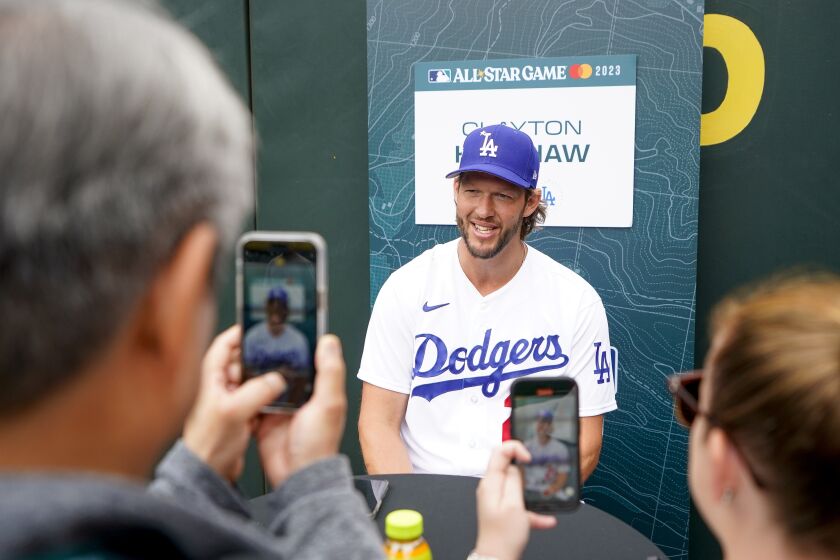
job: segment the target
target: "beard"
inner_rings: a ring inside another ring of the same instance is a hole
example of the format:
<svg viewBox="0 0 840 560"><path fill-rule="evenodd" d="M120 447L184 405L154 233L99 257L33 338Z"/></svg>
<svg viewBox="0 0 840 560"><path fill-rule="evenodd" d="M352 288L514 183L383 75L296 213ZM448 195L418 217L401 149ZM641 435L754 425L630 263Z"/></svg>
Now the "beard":
<svg viewBox="0 0 840 560"><path fill-rule="evenodd" d="M496 256L508 245L515 235L519 233L522 222L522 212L518 218L515 226L507 228L502 228L496 244L489 248L483 250L472 245L469 239L468 232L471 224L460 217L456 211L456 223L466 247L471 256L481 259L490 259Z"/></svg>

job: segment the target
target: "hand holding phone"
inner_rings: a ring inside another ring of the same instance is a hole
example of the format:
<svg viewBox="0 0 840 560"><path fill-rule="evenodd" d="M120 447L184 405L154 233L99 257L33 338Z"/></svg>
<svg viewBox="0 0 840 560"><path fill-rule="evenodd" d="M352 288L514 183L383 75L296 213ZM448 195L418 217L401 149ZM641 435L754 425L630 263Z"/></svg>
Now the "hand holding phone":
<svg viewBox="0 0 840 560"><path fill-rule="evenodd" d="M270 372L277 372L283 377L287 387L283 394L264 409L268 412L296 411L311 397L315 375L314 353L317 340L326 330L326 249L324 240L317 234L309 232L256 232L244 234L239 242L237 252L237 305L239 322L242 327L242 372L245 380Z"/></svg>
<svg viewBox="0 0 840 560"><path fill-rule="evenodd" d="M346 366L343 357L341 343L335 335L328 334L319 339L316 355L317 374L312 398L294 414L275 414L263 415L260 419L256 434L262 464L268 479L274 488L278 486L294 473L314 463L337 454L345 423L347 404L345 385Z"/></svg>
<svg viewBox="0 0 840 560"><path fill-rule="evenodd" d="M511 463L515 460L523 464L528 463L529 455L523 444L518 441L506 441L491 454L486 473L478 485L477 496L478 531L475 552L495 558L519 558L528 541L530 529L549 529L556 525L556 518L549 515L542 515L526 511L523 500L523 489L521 472Z"/></svg>
<svg viewBox="0 0 840 560"><path fill-rule="evenodd" d="M578 390L575 381L567 378L518 379L511 387L512 401L511 425L513 438L522 441L531 455L531 462L521 465L524 483L524 495L526 508L532 511L543 512L566 511L576 509L580 501L580 479Z"/></svg>
<svg viewBox="0 0 840 560"><path fill-rule="evenodd" d="M284 383L278 374L270 374L241 383L239 359L240 330L238 326L229 328L215 338L205 355L202 365L202 378L198 396L185 424L182 441L193 453L226 480L233 482L239 478L244 467L244 454L253 430L253 421L263 407L283 391Z"/></svg>

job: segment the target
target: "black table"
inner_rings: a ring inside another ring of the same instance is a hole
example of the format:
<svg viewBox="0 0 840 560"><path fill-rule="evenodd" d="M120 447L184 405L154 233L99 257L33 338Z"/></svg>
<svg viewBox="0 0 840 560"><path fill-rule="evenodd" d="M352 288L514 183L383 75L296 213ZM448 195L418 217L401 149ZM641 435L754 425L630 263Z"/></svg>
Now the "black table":
<svg viewBox="0 0 840 560"><path fill-rule="evenodd" d="M464 560L474 546L477 528L475 492L479 479L471 477L417 474L360 477L388 480L391 485L375 520L384 536L384 517L391 511L404 508L418 510L424 516L424 535L432 550L435 560ZM574 512L559 514L557 527L546 531L533 530L522 559L595 560L663 560L667 557L648 539L618 519L589 505L583 504ZM267 517L263 500L257 498L251 502L256 518Z"/></svg>

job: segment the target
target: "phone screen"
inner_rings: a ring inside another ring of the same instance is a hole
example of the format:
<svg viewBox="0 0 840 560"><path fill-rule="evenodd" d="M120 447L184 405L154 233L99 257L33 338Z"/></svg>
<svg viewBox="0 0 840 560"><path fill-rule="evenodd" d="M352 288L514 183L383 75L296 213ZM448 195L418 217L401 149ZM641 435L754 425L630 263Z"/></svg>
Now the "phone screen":
<svg viewBox="0 0 840 560"><path fill-rule="evenodd" d="M574 381L567 379L519 380L512 389L512 436L523 442L533 458L530 463L520 465L523 475L526 508L535 511L556 511L573 509L578 506L580 498L579 448L578 444L579 432L577 387Z"/></svg>
<svg viewBox="0 0 840 560"><path fill-rule="evenodd" d="M311 397L314 379L314 351L318 336L323 333L323 315L319 307L319 260L322 256L316 243L309 241L296 241L273 238L268 233L262 239L257 232L244 237L240 244L239 268L240 272L238 301L243 334L241 343L243 374L245 379L271 371L279 372L285 379L288 389L268 407L273 409L298 408Z"/></svg>

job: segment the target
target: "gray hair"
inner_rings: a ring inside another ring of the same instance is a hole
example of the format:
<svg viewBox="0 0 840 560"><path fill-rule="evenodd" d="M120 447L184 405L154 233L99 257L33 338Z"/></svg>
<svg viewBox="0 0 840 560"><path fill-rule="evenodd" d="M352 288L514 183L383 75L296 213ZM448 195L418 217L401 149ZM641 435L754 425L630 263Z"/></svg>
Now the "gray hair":
<svg viewBox="0 0 840 560"><path fill-rule="evenodd" d="M61 386L104 349L186 233L199 222L214 225L223 249L231 247L253 198L253 140L248 113L199 41L154 9L125 1L87 0L15 1L0 3L0 237L0 416L19 410Z"/></svg>

